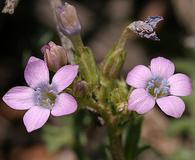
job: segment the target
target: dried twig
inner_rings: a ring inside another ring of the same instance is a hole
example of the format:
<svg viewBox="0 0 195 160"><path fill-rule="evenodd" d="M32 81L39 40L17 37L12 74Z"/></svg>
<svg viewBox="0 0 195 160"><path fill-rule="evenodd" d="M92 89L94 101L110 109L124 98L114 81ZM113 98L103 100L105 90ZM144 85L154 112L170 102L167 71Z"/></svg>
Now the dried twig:
<svg viewBox="0 0 195 160"><path fill-rule="evenodd" d="M19 0L6 0L5 3L5 5L2 11L2 13L6 13L13 14L15 9L17 6L19 2Z"/></svg>

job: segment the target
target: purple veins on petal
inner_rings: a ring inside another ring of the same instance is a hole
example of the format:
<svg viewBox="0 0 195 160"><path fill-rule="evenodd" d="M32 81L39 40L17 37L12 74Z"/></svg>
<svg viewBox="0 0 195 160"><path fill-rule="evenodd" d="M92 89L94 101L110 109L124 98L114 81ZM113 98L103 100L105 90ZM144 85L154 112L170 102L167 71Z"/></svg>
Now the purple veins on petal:
<svg viewBox="0 0 195 160"><path fill-rule="evenodd" d="M128 109L131 111L135 111L140 114L143 114L149 111L153 108L155 104L155 100L146 90L142 89L135 89L131 94L129 98L128 105Z"/></svg>
<svg viewBox="0 0 195 160"><path fill-rule="evenodd" d="M56 91L60 92L70 85L73 81L77 75L78 71L78 65L67 65L63 67L58 70L54 76L52 80L52 86L53 86L58 90Z"/></svg>
<svg viewBox="0 0 195 160"><path fill-rule="evenodd" d="M146 85L148 81L152 76L152 74L149 68L143 65L139 65L135 67L128 73L126 81L127 83L128 84L136 88L144 88Z"/></svg>
<svg viewBox="0 0 195 160"><path fill-rule="evenodd" d="M20 110L24 110L28 109L33 106L35 105L34 100L34 96L35 92L32 88L24 86L16 86L18 87L14 87L9 90L3 97L3 101L9 106L14 109Z"/></svg>
<svg viewBox="0 0 195 160"><path fill-rule="evenodd" d="M184 74L183 74L180 73L176 74L172 76L168 79L168 81L170 85L170 92L172 95L181 96L187 96L191 94L192 92L192 84L191 80L188 76Z"/></svg>
<svg viewBox="0 0 195 160"><path fill-rule="evenodd" d="M36 130L40 128L45 124L48 119L50 114L50 110L42 107L36 106L34 106L30 108L25 114L23 118L23 121L26 128L28 132L33 132L31 131Z"/></svg>
<svg viewBox="0 0 195 160"><path fill-rule="evenodd" d="M158 77L165 78L167 79L168 78L174 74L175 70L175 65L169 60L165 58L161 57L156 57L158 58L153 58L151 61L150 66L152 74Z"/></svg>
<svg viewBox="0 0 195 160"><path fill-rule="evenodd" d="M162 111L168 115L173 117L176 118L180 118L182 115L185 109L185 105L182 99L178 97L174 96L166 96L168 97L164 97L157 99L157 103Z"/></svg>
<svg viewBox="0 0 195 160"><path fill-rule="evenodd" d="M43 84L49 84L49 72L48 68L46 64L43 60L36 60L34 61L33 59L33 62L28 63L25 69L24 74L25 79L28 85L33 88L36 88Z"/></svg>
<svg viewBox="0 0 195 160"><path fill-rule="evenodd" d="M69 94L65 93L61 93L61 94L57 96L54 106L51 111L51 114L54 116L61 116L70 114L76 111L77 107L77 103L73 96L72 96Z"/></svg>

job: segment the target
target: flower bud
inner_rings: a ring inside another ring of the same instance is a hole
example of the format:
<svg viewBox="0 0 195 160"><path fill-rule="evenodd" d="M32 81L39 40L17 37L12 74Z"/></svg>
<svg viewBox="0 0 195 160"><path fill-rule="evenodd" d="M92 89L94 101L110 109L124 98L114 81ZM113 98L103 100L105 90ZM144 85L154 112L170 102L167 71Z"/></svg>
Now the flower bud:
<svg viewBox="0 0 195 160"><path fill-rule="evenodd" d="M159 41L160 40L157 36L155 31L154 30L156 27L157 23L161 21L162 19L163 21L163 17L159 16L150 16L144 21L136 21L132 23L129 25L129 29L130 29L135 33L139 35L140 37L145 38L156 41Z"/></svg>
<svg viewBox="0 0 195 160"><path fill-rule="evenodd" d="M63 4L65 5L59 6L56 10L56 14L60 31L65 35L68 36L70 36L80 33L81 29L80 21L79 21L75 7L67 3Z"/></svg>
<svg viewBox="0 0 195 160"><path fill-rule="evenodd" d="M63 66L67 64L67 54L65 49L61 46L57 45L53 42L49 42L48 44L44 45L41 49L41 51L44 55L44 60L47 64L50 70L55 72L61 68Z"/></svg>
<svg viewBox="0 0 195 160"><path fill-rule="evenodd" d="M125 112L123 113L128 112L128 103L126 102L122 102L118 104L117 105L117 111L120 112Z"/></svg>
<svg viewBox="0 0 195 160"><path fill-rule="evenodd" d="M89 89L88 85L86 81L81 81L79 82L78 82L74 85L73 89L73 93L78 97L82 97L86 95L87 95L87 94L89 90Z"/></svg>

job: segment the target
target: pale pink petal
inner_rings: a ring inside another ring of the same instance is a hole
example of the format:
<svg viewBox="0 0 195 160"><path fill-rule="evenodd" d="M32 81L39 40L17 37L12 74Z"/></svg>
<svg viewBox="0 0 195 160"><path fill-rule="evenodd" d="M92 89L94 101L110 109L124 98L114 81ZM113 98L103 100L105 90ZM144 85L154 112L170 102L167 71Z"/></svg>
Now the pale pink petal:
<svg viewBox="0 0 195 160"><path fill-rule="evenodd" d="M150 64L151 70L153 75L156 76L163 78L168 78L172 75L174 74L175 68L174 64L169 60L165 58L161 57L157 57L159 58L155 58L151 60L151 66Z"/></svg>
<svg viewBox="0 0 195 160"><path fill-rule="evenodd" d="M151 96L146 90L142 89L135 89L131 94L128 101L128 109L131 111L135 111L140 114L143 114L149 111L153 108L155 104L155 100L154 97Z"/></svg>
<svg viewBox="0 0 195 160"><path fill-rule="evenodd" d="M31 132L42 127L46 122L48 119L50 114L50 110L42 107L36 106L34 106L30 108L25 114L23 118L23 121L26 128L28 132Z"/></svg>
<svg viewBox="0 0 195 160"><path fill-rule="evenodd" d="M33 58L32 57L30 61L31 61L33 62L29 62L26 67L24 72L24 76L27 83L30 87L35 88L42 86L40 85L48 84L49 82L49 73L48 68L46 64L43 60L37 60Z"/></svg>
<svg viewBox="0 0 195 160"><path fill-rule="evenodd" d="M192 84L191 80L188 76L184 74L179 73L177 74L176 74L170 77L168 80L170 87L170 92L172 95L181 96L187 96L191 94L192 92Z"/></svg>
<svg viewBox="0 0 195 160"><path fill-rule="evenodd" d="M136 88L145 88L147 83L150 78L151 80L152 75L150 69L147 67L143 65L139 65L135 67L128 73L126 81L127 83L128 84Z"/></svg>
<svg viewBox="0 0 195 160"><path fill-rule="evenodd" d="M65 93L61 93L56 99L55 105L54 106L51 112L52 115L54 116L58 116L67 115L72 113L76 111L77 107L77 103L74 97L69 94Z"/></svg>
<svg viewBox="0 0 195 160"><path fill-rule="evenodd" d="M67 65L63 67L58 70L54 76L52 80L52 84L56 89L59 93L60 92L70 85L73 81L77 75L78 71L78 65Z"/></svg>
<svg viewBox="0 0 195 160"><path fill-rule="evenodd" d="M29 63L41 60L42 59L37 58L33 56L31 56L28 61L28 63Z"/></svg>
<svg viewBox="0 0 195 160"><path fill-rule="evenodd" d="M35 92L32 88L24 86L16 86L18 87L11 88L3 97L3 101L9 106L14 109L21 110L29 109L30 107L34 106L35 102L34 104L34 96Z"/></svg>
<svg viewBox="0 0 195 160"><path fill-rule="evenodd" d="M182 115L185 109L185 105L183 101L183 100L178 97L174 96L169 96L165 97L157 99L157 103L163 112L170 116L171 116L175 118L180 118Z"/></svg>

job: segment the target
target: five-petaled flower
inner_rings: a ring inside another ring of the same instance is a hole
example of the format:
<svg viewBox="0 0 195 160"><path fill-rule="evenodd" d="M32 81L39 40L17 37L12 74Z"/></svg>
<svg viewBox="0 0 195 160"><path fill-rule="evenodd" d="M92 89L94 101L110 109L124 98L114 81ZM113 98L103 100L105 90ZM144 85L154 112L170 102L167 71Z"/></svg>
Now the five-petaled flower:
<svg viewBox="0 0 195 160"><path fill-rule="evenodd" d="M24 86L18 86L11 89L4 95L3 99L5 103L9 106L14 109L20 110L24 110L29 109L25 114L23 118L24 123L28 132L41 128L46 122L50 115L50 111L53 116L58 116L67 115L72 113L76 111L77 107L77 103L73 96L69 94L62 92L63 90L71 84L77 75L78 71L78 65L66 65L59 69L54 76L50 85L49 80L49 72L48 68L46 64L43 60L33 57L32 56L29 60L24 72L24 76L27 83L30 87Z"/></svg>
<svg viewBox="0 0 195 160"><path fill-rule="evenodd" d="M162 57L158 57L151 60L150 68L143 65L139 65L133 68L128 74L126 81L128 84L136 88L131 94L129 98L128 105L128 109L131 111L135 111L140 114L143 114L151 110L154 106L156 101L161 110L168 115L177 118L181 117L185 109L185 105L182 99L176 96L186 96L192 94L192 84L190 79L187 75L180 73L174 74L175 68L174 64L169 60Z"/></svg>

